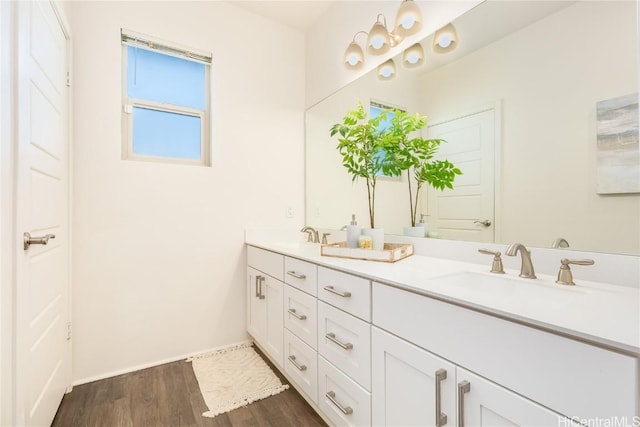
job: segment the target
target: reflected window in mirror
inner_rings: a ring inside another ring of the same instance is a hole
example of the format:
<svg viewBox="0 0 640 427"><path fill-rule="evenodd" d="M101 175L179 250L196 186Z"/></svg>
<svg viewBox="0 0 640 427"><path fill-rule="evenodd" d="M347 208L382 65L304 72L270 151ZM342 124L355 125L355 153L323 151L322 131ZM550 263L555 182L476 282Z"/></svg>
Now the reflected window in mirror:
<svg viewBox="0 0 640 427"><path fill-rule="evenodd" d="M383 131L389 129L396 110L405 112L405 110L396 106L392 106L386 103L371 100L369 106L369 117L372 119L377 117L386 112L386 118L379 123L378 131ZM402 177L398 176L388 175L381 171L376 174L382 179L400 181ZM385 154L384 150L380 150L375 157L380 158L384 158Z"/></svg>

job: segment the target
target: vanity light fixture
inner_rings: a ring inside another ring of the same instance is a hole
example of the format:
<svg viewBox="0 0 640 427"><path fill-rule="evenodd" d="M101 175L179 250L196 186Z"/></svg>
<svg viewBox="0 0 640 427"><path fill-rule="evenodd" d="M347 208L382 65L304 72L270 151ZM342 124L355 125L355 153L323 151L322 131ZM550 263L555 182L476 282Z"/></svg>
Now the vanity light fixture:
<svg viewBox="0 0 640 427"><path fill-rule="evenodd" d="M403 66L407 68L414 68L419 66L424 63L424 51L420 43L415 43L415 44L406 49L403 53L403 57L402 62Z"/></svg>
<svg viewBox="0 0 640 427"><path fill-rule="evenodd" d="M391 47L396 45L399 41L395 34L391 34L388 30L386 24L386 19L383 14L378 14L376 20L368 34L367 43L367 52L373 55L380 55L389 51ZM382 16L383 22L379 21Z"/></svg>
<svg viewBox="0 0 640 427"><path fill-rule="evenodd" d="M413 0L402 0L396 16L395 27L390 31L387 26L386 17L382 14L378 14L370 32L360 31L356 33L345 51L343 62L346 68L353 70L361 68L364 63L364 50L371 55L382 55L386 53L392 48L400 44L406 36L417 34L422 29L422 17L419 5ZM424 62L424 51L421 45L417 43L410 47L403 55L403 64L409 68L418 66ZM378 77L384 80L392 78L395 73L395 63L391 60L381 64L378 68ZM356 37L362 33L367 35L366 49L356 41Z"/></svg>
<svg viewBox="0 0 640 427"><path fill-rule="evenodd" d="M422 18L419 6L412 0L403 0L396 16L395 25L395 32L402 37L406 37L418 33L422 26Z"/></svg>
<svg viewBox="0 0 640 427"><path fill-rule="evenodd" d="M392 79L395 75L396 71L395 63L394 63L393 59L389 59L377 67L377 73L379 80L388 80Z"/></svg>
<svg viewBox="0 0 640 427"><path fill-rule="evenodd" d="M457 33L452 23L450 23L438 30L436 32L433 38L433 43L432 47L434 52L439 53L447 53L453 51L457 46Z"/></svg>
<svg viewBox="0 0 640 427"><path fill-rule="evenodd" d="M344 63L346 67L353 70L361 68L364 62L364 53L360 45L356 41L356 37L360 34L368 34L364 31L358 31L354 36L352 41L347 48L344 55Z"/></svg>

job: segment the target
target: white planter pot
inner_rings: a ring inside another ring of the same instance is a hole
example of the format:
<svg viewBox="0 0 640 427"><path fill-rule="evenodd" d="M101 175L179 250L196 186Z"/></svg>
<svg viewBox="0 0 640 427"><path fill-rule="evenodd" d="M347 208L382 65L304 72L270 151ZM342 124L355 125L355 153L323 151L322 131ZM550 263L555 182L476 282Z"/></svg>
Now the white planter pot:
<svg viewBox="0 0 640 427"><path fill-rule="evenodd" d="M416 237L425 237L426 233L426 228L422 225L418 226L414 226L404 227L403 229L403 233L405 236Z"/></svg>
<svg viewBox="0 0 640 427"><path fill-rule="evenodd" d="M362 228L362 234L366 236L370 236L372 238L373 248L371 249L378 250L384 250L384 228Z"/></svg>

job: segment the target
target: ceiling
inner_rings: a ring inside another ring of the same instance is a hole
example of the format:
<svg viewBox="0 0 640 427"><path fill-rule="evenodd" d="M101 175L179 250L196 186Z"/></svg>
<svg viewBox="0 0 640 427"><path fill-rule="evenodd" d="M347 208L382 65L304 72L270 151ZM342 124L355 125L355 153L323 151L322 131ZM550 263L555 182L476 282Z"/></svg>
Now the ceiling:
<svg viewBox="0 0 640 427"><path fill-rule="evenodd" d="M311 27L326 10L337 0L264 0L260 1L254 0L228 0L228 2L249 11L266 18L300 30L305 31Z"/></svg>

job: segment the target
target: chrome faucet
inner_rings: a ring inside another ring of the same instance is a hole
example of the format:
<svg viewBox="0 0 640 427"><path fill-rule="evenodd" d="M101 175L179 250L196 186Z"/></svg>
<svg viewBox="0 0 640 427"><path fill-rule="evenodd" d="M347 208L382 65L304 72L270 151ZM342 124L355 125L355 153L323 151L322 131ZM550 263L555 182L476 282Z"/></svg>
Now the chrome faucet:
<svg viewBox="0 0 640 427"><path fill-rule="evenodd" d="M318 231L312 227L309 226L305 226L299 231L308 233L308 237L307 241L309 242L316 243L320 243L320 240Z"/></svg>
<svg viewBox="0 0 640 427"><path fill-rule="evenodd" d="M521 268L520 277L533 279L536 278L534 268L531 260L530 251L523 245L519 243L515 243L510 245L506 251L505 254L509 256L514 256L520 251L522 261Z"/></svg>
<svg viewBox="0 0 640 427"><path fill-rule="evenodd" d="M555 239L552 244L552 248L568 248L569 246L569 244L567 240L561 237L560 237L556 239Z"/></svg>

